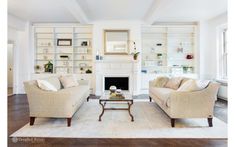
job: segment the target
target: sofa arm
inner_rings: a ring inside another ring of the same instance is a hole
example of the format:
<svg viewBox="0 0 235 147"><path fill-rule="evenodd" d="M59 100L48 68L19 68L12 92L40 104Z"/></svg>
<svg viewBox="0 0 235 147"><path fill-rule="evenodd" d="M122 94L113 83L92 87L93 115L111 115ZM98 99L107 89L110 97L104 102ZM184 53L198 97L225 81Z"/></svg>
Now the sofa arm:
<svg viewBox="0 0 235 147"><path fill-rule="evenodd" d="M185 118L189 117L193 118L207 117L213 117L214 104L216 99L216 96L218 91L219 85L215 83L210 83L208 87L205 89L200 91L190 92L175 92L171 93L169 100L169 104L171 117L176 118Z"/></svg>
<svg viewBox="0 0 235 147"><path fill-rule="evenodd" d="M76 97L76 93L73 93L66 91L61 90L59 91L54 92L50 91L46 91L42 90L36 86L35 85L31 85L26 83L25 85L25 89L27 94L28 102L29 102L30 116L41 117L53 117L51 116L60 117L71 117L73 113L74 96L75 97Z"/></svg>
<svg viewBox="0 0 235 147"><path fill-rule="evenodd" d="M155 85L155 78L154 80L150 80L149 83L149 88L152 87L156 86Z"/></svg>

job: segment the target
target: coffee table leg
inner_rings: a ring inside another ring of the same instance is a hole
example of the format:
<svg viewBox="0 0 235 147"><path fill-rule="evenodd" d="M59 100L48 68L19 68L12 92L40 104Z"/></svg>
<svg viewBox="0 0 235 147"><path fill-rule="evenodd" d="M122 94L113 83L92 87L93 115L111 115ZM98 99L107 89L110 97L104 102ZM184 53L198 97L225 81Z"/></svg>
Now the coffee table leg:
<svg viewBox="0 0 235 147"><path fill-rule="evenodd" d="M130 111L131 106L133 103L134 102L129 103L128 101L128 110L130 117L131 115L131 120L133 123L134 119L134 118Z"/></svg>
<svg viewBox="0 0 235 147"><path fill-rule="evenodd" d="M99 121L101 121L101 118L104 113L104 104L102 104L101 100L99 103L102 107L102 112L99 116Z"/></svg>

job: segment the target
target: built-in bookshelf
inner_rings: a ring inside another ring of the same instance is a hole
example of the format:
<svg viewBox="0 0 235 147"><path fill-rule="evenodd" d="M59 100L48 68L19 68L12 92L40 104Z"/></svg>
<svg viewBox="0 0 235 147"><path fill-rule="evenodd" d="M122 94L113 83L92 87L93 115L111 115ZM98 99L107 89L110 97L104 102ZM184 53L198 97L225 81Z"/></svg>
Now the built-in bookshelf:
<svg viewBox="0 0 235 147"><path fill-rule="evenodd" d="M70 74L89 74L93 71L92 66L93 68L92 49L92 25L75 25L77 26L64 27L60 26L56 27L52 26L42 26L34 27L35 43L35 73L44 73L45 71L44 65L50 61L53 65L53 73Z"/></svg>
<svg viewBox="0 0 235 147"><path fill-rule="evenodd" d="M182 26L180 25L178 26L143 26L142 29L142 73L169 74L192 74L196 73L196 44L196 25L186 25Z"/></svg>
<svg viewBox="0 0 235 147"><path fill-rule="evenodd" d="M159 76L182 76L186 77L197 78L198 74L197 67L197 42L196 38L197 32L197 25L153 25L149 26L142 26L142 34L141 69L142 74L141 75L141 88L143 93L148 93L148 89L149 81L154 79Z"/></svg>

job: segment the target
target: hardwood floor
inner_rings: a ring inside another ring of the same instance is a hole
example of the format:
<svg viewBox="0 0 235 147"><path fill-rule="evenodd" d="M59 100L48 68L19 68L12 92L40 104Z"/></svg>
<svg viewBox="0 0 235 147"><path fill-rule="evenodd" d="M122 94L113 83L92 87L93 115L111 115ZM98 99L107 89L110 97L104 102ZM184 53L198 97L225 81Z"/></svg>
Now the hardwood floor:
<svg viewBox="0 0 235 147"><path fill-rule="evenodd" d="M154 146L161 147L227 147L227 139L159 139L111 139L103 138L105 139L91 138L60 138L19 138L17 139L8 137L8 146L11 147L20 146L24 147L31 146L39 146L41 147L46 146L63 146L67 147L80 146L84 147L85 146L93 146L91 147L100 146L104 147L113 146L122 146L129 147L127 146L150 147L156 147ZM9 97L8 98L8 136L29 122L29 111L27 99L26 95L14 95ZM223 121L227 122L227 101L217 101L215 108L215 116ZM95 98L94 96L91 98Z"/></svg>

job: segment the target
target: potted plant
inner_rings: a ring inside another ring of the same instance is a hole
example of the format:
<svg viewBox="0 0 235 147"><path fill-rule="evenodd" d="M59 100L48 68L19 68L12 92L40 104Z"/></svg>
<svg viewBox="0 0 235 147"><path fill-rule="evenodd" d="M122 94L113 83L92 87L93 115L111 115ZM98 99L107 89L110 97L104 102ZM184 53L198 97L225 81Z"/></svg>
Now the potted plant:
<svg viewBox="0 0 235 147"><path fill-rule="evenodd" d="M140 52L137 52L136 49L135 42L133 42L134 46L134 52L132 53L134 61L135 59L136 61Z"/></svg>
<svg viewBox="0 0 235 147"><path fill-rule="evenodd" d="M133 53L133 59L136 60L137 60L138 56L140 52L135 52L137 53Z"/></svg>

